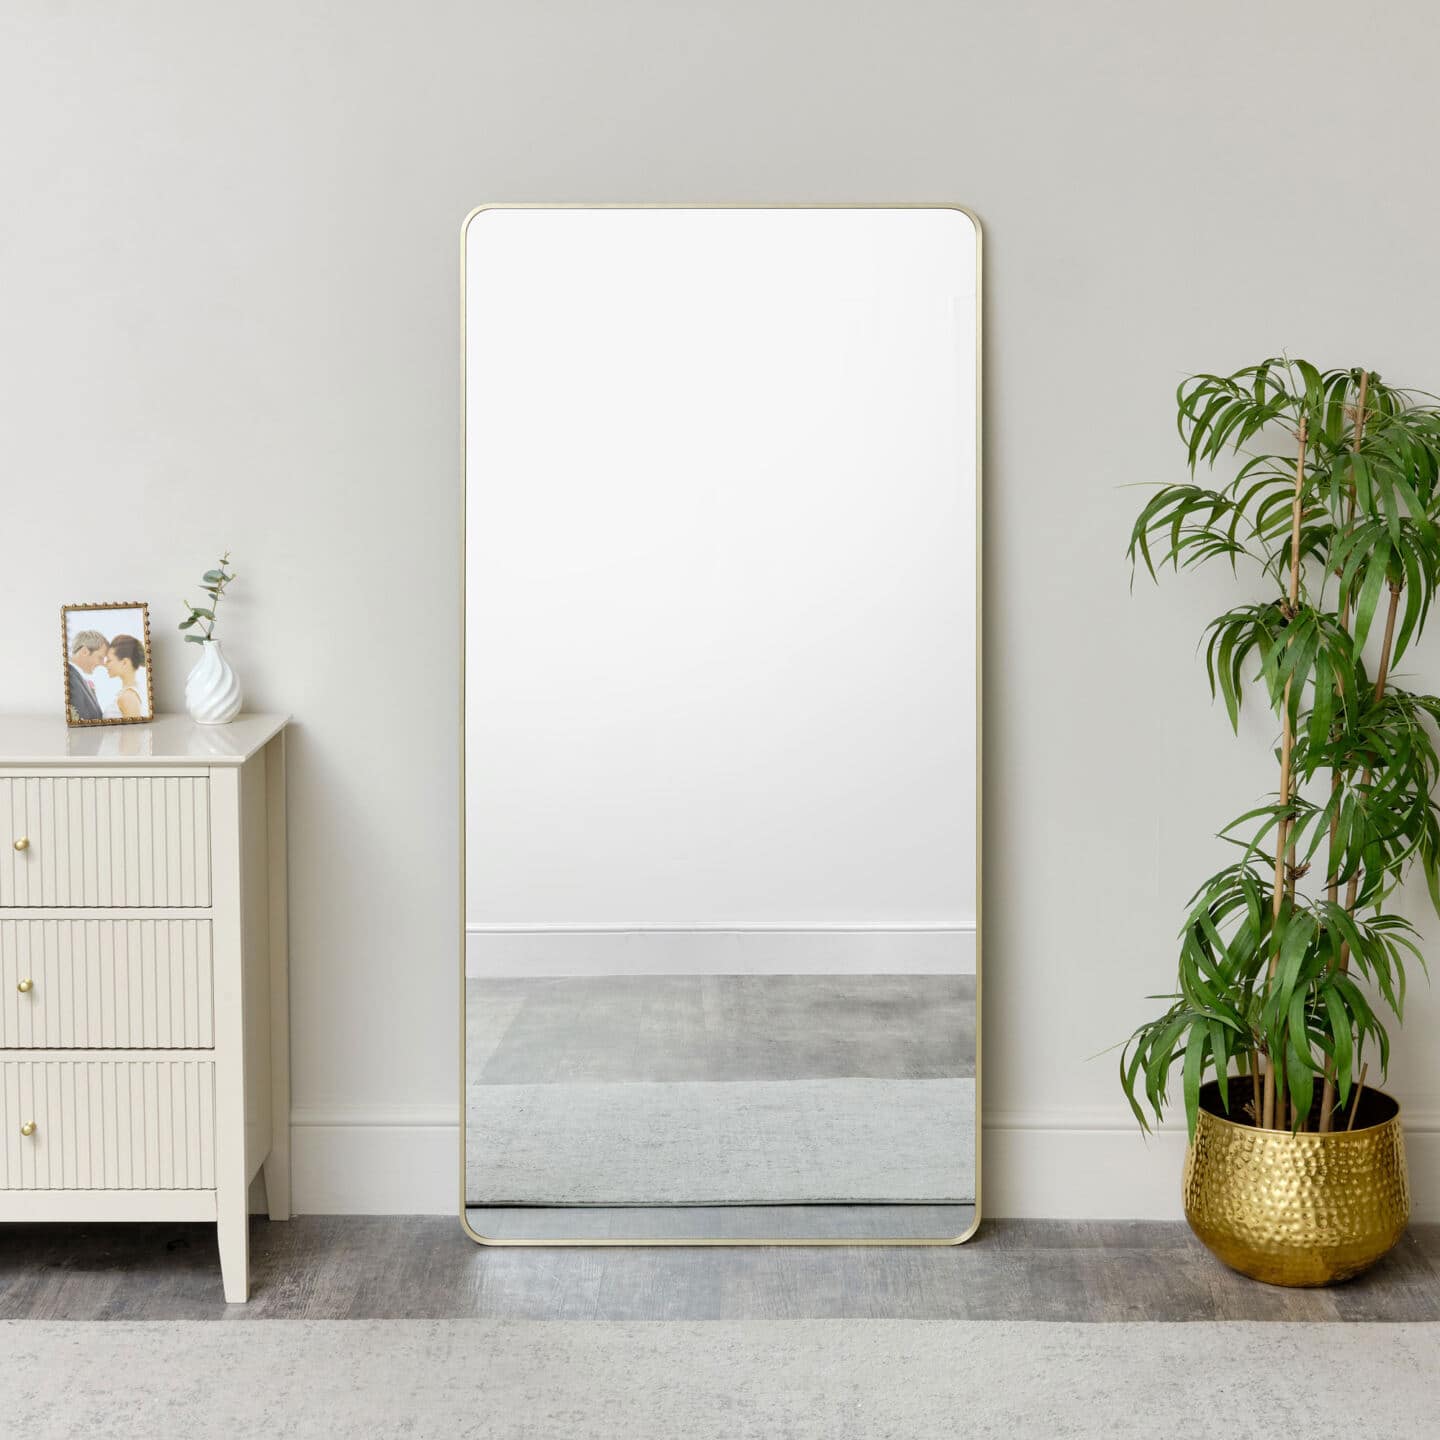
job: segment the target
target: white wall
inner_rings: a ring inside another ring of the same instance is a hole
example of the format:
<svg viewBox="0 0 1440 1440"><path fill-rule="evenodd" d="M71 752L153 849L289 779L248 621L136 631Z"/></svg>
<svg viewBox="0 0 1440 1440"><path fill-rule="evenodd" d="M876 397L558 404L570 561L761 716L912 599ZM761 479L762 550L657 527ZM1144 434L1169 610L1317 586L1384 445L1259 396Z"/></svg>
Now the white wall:
<svg viewBox="0 0 1440 1440"><path fill-rule="evenodd" d="M164 608L228 544L241 570L225 635L255 704L297 713L292 795L297 1191L307 1209L449 1209L455 1194L459 520L458 222L480 200L959 200L987 224L985 1184L992 1212L1177 1214L1178 1136L1145 1147L1132 1132L1104 1049L1145 1016L1168 979L1179 906L1219 853L1212 832L1272 783L1258 718L1235 740L1209 699L1193 641L1232 592L1222 573L1129 590L1122 552L1139 485L1182 473L1171 408L1174 385L1191 369L1235 367L1283 346L1327 364L1370 363L1392 380L1440 389L1434 245L1440 198L1424 181L1440 16L1415 0L1366 15L1345 4L959 4L949 0L774 0L309 5L18 0L0 12L0 276L0 573L6 605L0 664L7 710L57 707L56 609L64 600L152 598L160 703L178 705L184 660ZM1419 982L1392 1078L1410 1117L1419 1209L1440 1218L1440 1003ZM1414 657L1415 679L1440 689L1434 637Z"/></svg>

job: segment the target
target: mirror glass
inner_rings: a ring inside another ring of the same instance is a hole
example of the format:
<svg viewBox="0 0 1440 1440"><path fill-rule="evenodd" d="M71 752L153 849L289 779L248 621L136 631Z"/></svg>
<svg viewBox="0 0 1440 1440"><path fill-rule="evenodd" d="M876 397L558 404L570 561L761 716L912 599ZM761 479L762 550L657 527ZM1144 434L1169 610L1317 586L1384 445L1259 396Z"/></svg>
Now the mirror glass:
<svg viewBox="0 0 1440 1440"><path fill-rule="evenodd" d="M977 1186L977 230L956 208L493 208L475 212L465 229L465 1212L477 1237L508 1241L959 1239L973 1227Z"/></svg>

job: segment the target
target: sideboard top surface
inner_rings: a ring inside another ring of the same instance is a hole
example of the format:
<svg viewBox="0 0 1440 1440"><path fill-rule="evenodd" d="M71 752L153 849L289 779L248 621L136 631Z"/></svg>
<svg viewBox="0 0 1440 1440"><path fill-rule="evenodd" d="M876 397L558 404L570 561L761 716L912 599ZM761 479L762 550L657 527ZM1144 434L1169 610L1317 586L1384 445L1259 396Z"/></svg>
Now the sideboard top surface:
<svg viewBox="0 0 1440 1440"><path fill-rule="evenodd" d="M256 753L289 722L286 714L244 713L225 725L200 725L184 715L163 713L150 722L109 726L69 727L60 716L0 715L0 765L90 766L239 766Z"/></svg>

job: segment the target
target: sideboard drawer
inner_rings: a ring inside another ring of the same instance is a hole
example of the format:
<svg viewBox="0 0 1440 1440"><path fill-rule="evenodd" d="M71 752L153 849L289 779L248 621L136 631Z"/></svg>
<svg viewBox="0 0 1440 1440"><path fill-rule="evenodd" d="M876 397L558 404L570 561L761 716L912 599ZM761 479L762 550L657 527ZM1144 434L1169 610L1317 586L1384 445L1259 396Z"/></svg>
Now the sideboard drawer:
<svg viewBox="0 0 1440 1440"><path fill-rule="evenodd" d="M214 1064L207 1059L0 1059L0 1190L156 1190L206 1189L214 1187Z"/></svg>
<svg viewBox="0 0 1440 1440"><path fill-rule="evenodd" d="M7 919L0 915L0 1049L203 1049L214 1045L212 939L210 919Z"/></svg>
<svg viewBox="0 0 1440 1440"><path fill-rule="evenodd" d="M60 776L12 774L0 776L0 907L207 907L210 903L209 780L204 776Z"/></svg>

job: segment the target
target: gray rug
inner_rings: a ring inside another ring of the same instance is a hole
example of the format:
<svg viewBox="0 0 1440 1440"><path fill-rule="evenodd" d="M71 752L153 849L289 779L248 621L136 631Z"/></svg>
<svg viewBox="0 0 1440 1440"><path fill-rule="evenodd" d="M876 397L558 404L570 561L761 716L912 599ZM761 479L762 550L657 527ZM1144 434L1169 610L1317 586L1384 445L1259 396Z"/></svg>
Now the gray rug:
<svg viewBox="0 0 1440 1440"><path fill-rule="evenodd" d="M0 1406L4 1434L42 1440L94 1436L117 1440L232 1440L236 1437L404 1437L408 1440L952 1440L958 1437L1168 1437L1303 1437L1307 1440L1432 1436L1440 1325L1283 1323L1095 1324L996 1322L829 1321L673 1323L279 1320L248 1323L5 1322L0 1328Z"/></svg>
<svg viewBox="0 0 1440 1440"><path fill-rule="evenodd" d="M819 1203L869 1204L974 1201L974 1080L807 1079L790 1081L675 1083L473 1084L467 1090L467 1203L471 1205L745 1205Z"/></svg>

